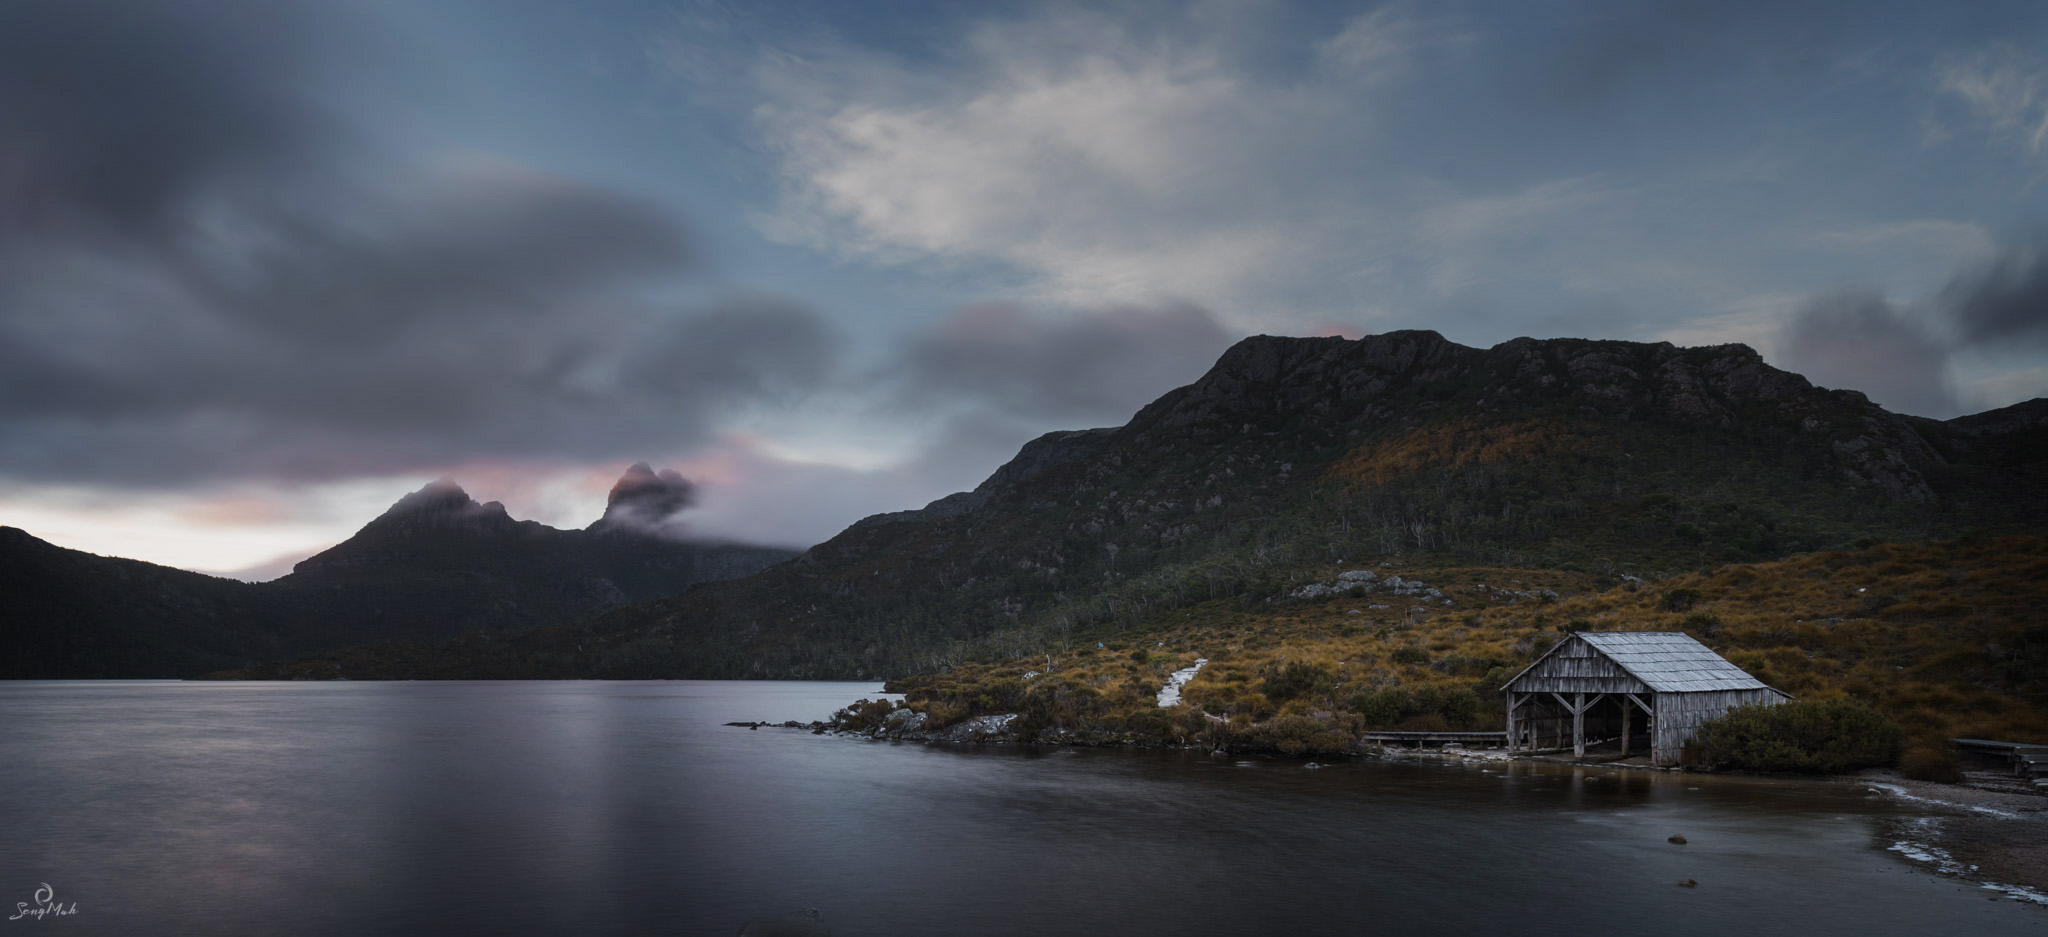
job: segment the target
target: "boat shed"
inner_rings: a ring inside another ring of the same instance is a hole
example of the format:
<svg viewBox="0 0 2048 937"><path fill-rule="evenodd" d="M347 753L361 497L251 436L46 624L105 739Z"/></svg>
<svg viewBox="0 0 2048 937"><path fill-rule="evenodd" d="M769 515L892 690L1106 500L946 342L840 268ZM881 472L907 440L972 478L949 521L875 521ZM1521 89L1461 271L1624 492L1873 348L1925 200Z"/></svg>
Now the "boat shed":
<svg viewBox="0 0 2048 937"><path fill-rule="evenodd" d="M1510 749L1572 749L1576 756L1584 756L1589 738L1596 743L1617 740L1626 756L1633 742L1646 743L1656 765L1676 764L1684 745L1705 721L1723 716L1732 708L1745 705L1776 705L1790 696L1766 685L1683 632L1577 632L1560 642L1502 687L1506 693L1507 733ZM1638 711L1644 717L1639 726L1633 717Z"/></svg>

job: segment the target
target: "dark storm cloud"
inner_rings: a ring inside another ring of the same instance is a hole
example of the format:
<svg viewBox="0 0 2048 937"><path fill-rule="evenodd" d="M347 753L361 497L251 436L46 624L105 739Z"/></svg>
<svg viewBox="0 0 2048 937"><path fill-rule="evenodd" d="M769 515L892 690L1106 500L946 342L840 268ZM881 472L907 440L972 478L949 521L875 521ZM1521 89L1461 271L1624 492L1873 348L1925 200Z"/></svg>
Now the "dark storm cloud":
<svg viewBox="0 0 2048 937"><path fill-rule="evenodd" d="M1958 272L1932 300L1917 307L1904 307L1871 290L1848 290L1813 298L1785 323L1781 333L1786 365L1824 386L1858 389L1891 410L1946 419L1963 411L1951 387L1952 364L1958 354L2048 347L2048 238L2040 235L2003 242L1989 259Z"/></svg>
<svg viewBox="0 0 2048 937"><path fill-rule="evenodd" d="M966 403L1031 421L1122 423L1147 402L1202 375L1234 338L1206 309L1190 304L1118 307L1071 317L1039 316L1014 305L991 303L962 308L917 337L903 353L895 371L905 402L930 406Z"/></svg>
<svg viewBox="0 0 2048 937"><path fill-rule="evenodd" d="M310 7L286 0L19 0L0 6L0 239L63 233L128 237L163 234L195 195L214 186L287 170L321 143L326 131L319 103L305 93L302 71L315 49L307 40L317 25Z"/></svg>
<svg viewBox="0 0 2048 937"><path fill-rule="evenodd" d="M684 236L674 219L654 205L592 186L513 167L487 165L435 171L414 183L415 191L393 191L363 210L331 205L318 217L268 217L228 237L250 244L230 260L216 256L211 269L188 271L224 309L274 329L347 342L377 335L423 314L474 319L478 325L504 325L552 312L557 302L624 280L676 273L687 261Z"/></svg>
<svg viewBox="0 0 2048 937"><path fill-rule="evenodd" d="M1966 345L1989 346L2013 343L2048 344L2048 237L2038 236L2005 246L1989 264L1953 278L1942 293L1941 303L1953 320L1960 338Z"/></svg>
<svg viewBox="0 0 2048 937"><path fill-rule="evenodd" d="M697 303L687 311L648 299L692 272L683 228L659 204L483 156L437 161L369 157L325 113L308 67L341 34L297 4L260 3L24 2L0 10L0 477L161 485L233 477L312 479L426 468L486 457L603 457L688 444L705 436L728 408L812 388L828 370L831 345L817 316L767 299ZM334 154L365 162L333 166Z"/></svg>
<svg viewBox="0 0 2048 937"><path fill-rule="evenodd" d="M1787 366L1823 386L1859 390L1893 411L1942 418L1956 415L1960 409L1948 383L1949 346L1923 325L1876 292L1851 290L1816 297L1800 309L1785 328Z"/></svg>

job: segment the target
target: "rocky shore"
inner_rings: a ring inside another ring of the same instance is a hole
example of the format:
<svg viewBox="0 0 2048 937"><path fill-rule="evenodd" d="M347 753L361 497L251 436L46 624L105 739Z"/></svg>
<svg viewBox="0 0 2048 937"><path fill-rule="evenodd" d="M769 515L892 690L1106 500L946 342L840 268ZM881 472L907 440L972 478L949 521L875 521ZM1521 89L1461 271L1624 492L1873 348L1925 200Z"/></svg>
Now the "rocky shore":
<svg viewBox="0 0 2048 937"><path fill-rule="evenodd" d="M1870 770L1857 775L1856 780L1901 802L1930 809L1930 813L1902 827L1892 849L1931 866L1936 872L1981 883L2012 898L2048 905L2048 798L2000 770L1966 771L1961 785L1915 781L1886 770Z"/></svg>

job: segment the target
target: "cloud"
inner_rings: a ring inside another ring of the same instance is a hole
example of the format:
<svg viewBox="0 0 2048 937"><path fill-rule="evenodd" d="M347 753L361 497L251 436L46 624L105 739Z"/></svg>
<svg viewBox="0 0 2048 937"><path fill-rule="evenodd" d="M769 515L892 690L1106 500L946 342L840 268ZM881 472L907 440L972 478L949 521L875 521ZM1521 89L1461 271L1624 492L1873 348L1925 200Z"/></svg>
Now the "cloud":
<svg viewBox="0 0 2048 937"><path fill-rule="evenodd" d="M1859 390L1891 410L1946 419L1960 411L1948 377L1950 348L1933 333L1876 292L1850 290L1816 297L1799 310L1786 326L1784 344L1785 365L1821 385Z"/></svg>
<svg viewBox="0 0 2048 937"><path fill-rule="evenodd" d="M1456 31L1394 5L1351 18L1326 37L1294 37L1292 70L1261 69L1245 61L1233 30L1206 30L1065 6L975 24L943 63L913 66L850 46L807 47L803 56L765 49L757 60L757 86L770 102L755 111L766 148L781 161L786 184L778 207L760 220L773 237L880 263L934 263L980 270L1006 295L1079 308L1184 296L1221 309L1249 308L1252 298L1329 291L1315 282L1357 247L1345 234L1365 223L1352 182L1327 167L1354 155L1370 140L1378 104L1418 58L1454 50Z"/></svg>
<svg viewBox="0 0 2048 937"><path fill-rule="evenodd" d="M1236 336L1205 309L1187 303L1120 307L1074 316L1034 314L1014 304L986 303L961 308L914 337L890 369L900 401L920 408L966 405L1052 426L1121 424L1146 403L1204 373Z"/></svg>
<svg viewBox="0 0 2048 937"><path fill-rule="evenodd" d="M2048 143L2048 58L2014 44L1999 42L1967 54L1949 56L1937 66L1935 77L1939 91L1958 100L1991 137L2013 143L2033 157L2040 157Z"/></svg>
<svg viewBox="0 0 2048 937"><path fill-rule="evenodd" d="M1941 293L1940 302L1947 310L1964 344L1978 347L2022 345L2048 347L2048 237L2037 236L2006 245L1992 261L1954 277Z"/></svg>
<svg viewBox="0 0 2048 937"><path fill-rule="evenodd" d="M481 154L426 158L355 140L324 114L310 65L324 48L309 6L220 3L12 4L0 22L0 207L0 477L157 487L225 477L315 480L432 469L485 458L609 458L708 439L732 412L797 396L830 377L833 348L818 315L781 299L745 296L671 300L683 286L704 293L690 238L663 204ZM324 156L307 152L327 139L350 142Z"/></svg>
<svg viewBox="0 0 2048 937"><path fill-rule="evenodd" d="M1900 257L1931 256L1952 263L1988 255L1995 249L1995 240L1981 225L1945 219L1924 218L1895 222L1881 222L1822 232L1811 236L1812 243L1837 250L1894 254Z"/></svg>
<svg viewBox="0 0 2048 937"><path fill-rule="evenodd" d="M1925 416L1950 417L1964 410L1954 390L1958 357L1992 355L2048 346L2048 241L2037 236L2007 241L1990 250L1974 251L1943 288L1919 308L1906 307L1873 290L1847 290L1811 298L1786 320L1775 343L1785 364L1824 385L1859 389L1889 408ZM2022 389L2038 368L1989 379L1979 374L1972 382L1987 389L2002 387L1989 395L2001 401L2038 392Z"/></svg>
<svg viewBox="0 0 2048 937"><path fill-rule="evenodd" d="M303 82L317 51L315 10L305 3L246 0L78 0L7 4L0 12L0 240L55 234L159 238L178 225L189 201L216 186L284 175L317 151L332 131L323 103L308 94Z"/></svg>
<svg viewBox="0 0 2048 937"><path fill-rule="evenodd" d="M632 464L608 492L604 514L591 530L624 530L650 536L680 539L687 535L678 516L696 503L696 486L673 469L653 470L646 462Z"/></svg>

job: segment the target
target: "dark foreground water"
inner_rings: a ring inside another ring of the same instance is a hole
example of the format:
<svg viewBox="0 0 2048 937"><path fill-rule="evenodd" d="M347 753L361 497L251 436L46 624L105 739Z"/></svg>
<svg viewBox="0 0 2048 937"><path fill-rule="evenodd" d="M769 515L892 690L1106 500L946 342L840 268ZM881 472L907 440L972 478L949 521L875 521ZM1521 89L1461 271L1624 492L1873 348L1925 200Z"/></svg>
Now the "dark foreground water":
<svg viewBox="0 0 2048 937"><path fill-rule="evenodd" d="M1910 813L1854 784L1695 777L1540 767L1482 768L1350 763L1306 771L1298 762L1221 760L1194 753L962 750L720 726L731 719L813 719L877 689L873 684L676 682L239 684L132 682L0 682L0 934L733 934L743 921L813 906L835 935L1204 934L2044 934L2048 913L1933 874L1887 847ZM6 921L44 885L75 915Z"/></svg>

